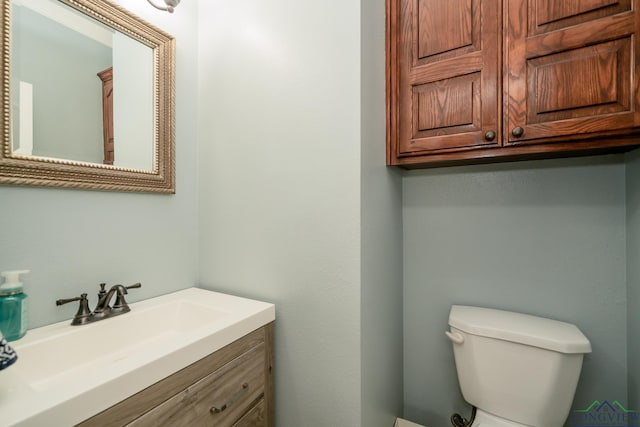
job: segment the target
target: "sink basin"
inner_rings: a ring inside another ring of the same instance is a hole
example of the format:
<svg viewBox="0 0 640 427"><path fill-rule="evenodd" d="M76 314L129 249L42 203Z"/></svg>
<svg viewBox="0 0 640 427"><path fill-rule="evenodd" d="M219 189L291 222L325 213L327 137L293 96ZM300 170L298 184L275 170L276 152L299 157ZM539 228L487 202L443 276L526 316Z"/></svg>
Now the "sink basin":
<svg viewBox="0 0 640 427"><path fill-rule="evenodd" d="M20 365L16 365L29 385L38 391L56 386L76 376L85 376L97 369L103 369L107 364L117 362L153 347L160 347L186 333L220 319L229 313L179 299L130 312L128 315L122 315L91 324L70 328L66 333L61 333L28 343L18 343Z"/></svg>
<svg viewBox="0 0 640 427"><path fill-rule="evenodd" d="M166 295L131 304L131 312L84 326L70 326L68 321L30 330L24 338L13 343L19 359L12 367L0 372L0 409L3 425L30 426L53 425L73 425L113 405L275 319L274 305L195 288L191 288Z"/></svg>

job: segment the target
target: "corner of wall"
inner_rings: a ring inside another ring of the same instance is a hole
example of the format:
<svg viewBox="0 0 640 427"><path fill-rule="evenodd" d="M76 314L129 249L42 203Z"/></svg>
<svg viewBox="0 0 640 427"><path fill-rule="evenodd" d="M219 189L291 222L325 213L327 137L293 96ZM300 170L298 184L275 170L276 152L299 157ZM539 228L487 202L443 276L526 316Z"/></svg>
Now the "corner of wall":
<svg viewBox="0 0 640 427"><path fill-rule="evenodd" d="M361 0L360 66L361 82L360 106L361 118L361 285L361 375L362 405L360 425L368 427L389 427L393 425L397 416L402 415L403 396L402 263L402 178L399 172L386 166L385 139L386 135L385 120L385 0Z"/></svg>

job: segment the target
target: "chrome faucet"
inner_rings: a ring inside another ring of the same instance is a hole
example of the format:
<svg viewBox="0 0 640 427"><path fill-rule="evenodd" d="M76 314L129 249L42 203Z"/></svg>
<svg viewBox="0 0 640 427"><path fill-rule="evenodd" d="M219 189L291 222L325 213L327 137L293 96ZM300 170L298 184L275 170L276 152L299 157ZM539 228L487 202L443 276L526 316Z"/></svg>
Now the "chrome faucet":
<svg viewBox="0 0 640 427"><path fill-rule="evenodd" d="M67 299L60 299L55 302L58 306L75 301L80 301L80 305L78 311L72 320L71 325L81 325L90 323L129 312L130 308L127 303L124 296L128 294L127 289L140 288L142 283L137 283L129 286L125 286L118 284L111 287L108 292L105 289L106 283L100 283L101 290L98 294L98 301L93 312L89 309L87 294L85 292L79 297ZM115 293L116 297L115 302L112 307L109 305Z"/></svg>

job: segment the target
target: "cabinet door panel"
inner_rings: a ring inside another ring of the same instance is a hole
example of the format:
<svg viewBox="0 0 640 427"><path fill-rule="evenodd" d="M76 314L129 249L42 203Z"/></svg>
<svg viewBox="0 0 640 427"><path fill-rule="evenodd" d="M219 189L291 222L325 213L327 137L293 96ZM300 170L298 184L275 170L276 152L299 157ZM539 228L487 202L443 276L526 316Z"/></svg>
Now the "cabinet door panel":
<svg viewBox="0 0 640 427"><path fill-rule="evenodd" d="M560 53L530 60L527 64L529 102L528 103L528 123L535 123L554 120L569 119L588 116L597 116L610 113L629 112L631 103L629 81L631 39L625 39Z"/></svg>
<svg viewBox="0 0 640 427"><path fill-rule="evenodd" d="M472 0L449 0L445 2L438 0L420 0L415 3L418 11L417 34L416 40L418 49L417 58L421 59L448 52L464 49L465 53L478 49L479 27L477 22L472 22ZM432 31L432 28L448 27L448 31Z"/></svg>
<svg viewBox="0 0 640 427"><path fill-rule="evenodd" d="M415 142L412 149L432 150L441 148L462 147L475 144L474 138L466 136L481 130L481 115L480 72L471 74L414 86L413 91L413 113Z"/></svg>
<svg viewBox="0 0 640 427"><path fill-rule="evenodd" d="M417 98L416 108L417 126L417 131L428 131L434 129L464 125L474 124L474 112L479 108L473 108L475 104L479 104L479 91L473 89L479 86L478 72L474 74L422 85L414 86L414 98Z"/></svg>
<svg viewBox="0 0 640 427"><path fill-rule="evenodd" d="M545 12L558 23L573 13L577 14L594 8L600 14L628 6L628 1L612 2L605 0L592 0L578 3L568 2L563 5L557 0L508 0L507 71L505 107L508 113L504 131L511 144L524 143L528 141L578 135L591 136L620 133L640 124L640 102L637 94L639 65L635 59L638 52L638 43L635 33L639 24L634 14L625 12L593 21L585 21L587 15L571 16L584 22L565 30L550 30L547 34L538 28L531 32L539 17L531 12L544 7L554 6L555 10ZM521 136L514 136L511 131L519 126L524 131Z"/></svg>
<svg viewBox="0 0 640 427"><path fill-rule="evenodd" d="M498 63L499 27L498 23L499 9L494 1L484 0L399 0L398 26L394 28L397 33L391 38L397 41L397 86L391 91L390 104L396 109L390 113L390 119L391 159L428 153L435 151L477 147L498 146L499 137L486 141L485 134L489 131L499 133L498 125L499 109L498 95L499 74Z"/></svg>
<svg viewBox="0 0 640 427"><path fill-rule="evenodd" d="M530 0L530 10L535 14L531 15L536 19L531 21L536 27L555 22L571 20L571 25L575 24L577 20L581 20L582 22L620 12L625 10L629 10L631 0ZM566 21L563 25L567 25Z"/></svg>

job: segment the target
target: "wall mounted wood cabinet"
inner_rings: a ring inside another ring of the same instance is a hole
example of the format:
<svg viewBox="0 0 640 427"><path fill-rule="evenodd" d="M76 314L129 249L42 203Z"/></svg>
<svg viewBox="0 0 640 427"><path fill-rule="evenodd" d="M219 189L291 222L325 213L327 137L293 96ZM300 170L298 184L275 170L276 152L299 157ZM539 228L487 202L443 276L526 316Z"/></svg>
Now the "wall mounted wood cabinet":
<svg viewBox="0 0 640 427"><path fill-rule="evenodd" d="M454 164L575 155L627 150L640 145L640 69L638 55L640 51L640 0L387 0L387 164L410 168Z"/></svg>

